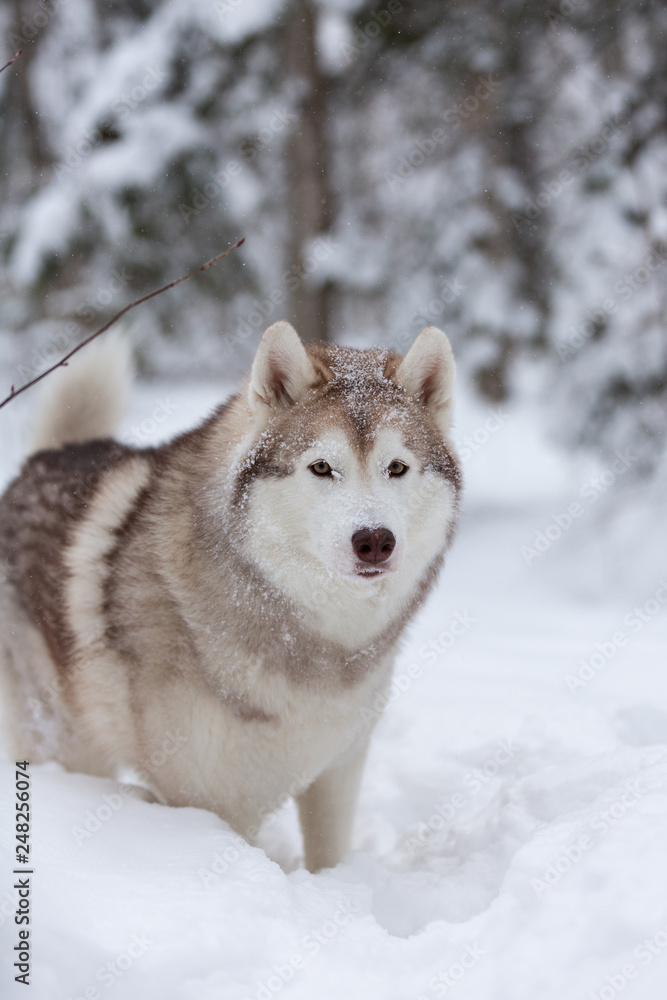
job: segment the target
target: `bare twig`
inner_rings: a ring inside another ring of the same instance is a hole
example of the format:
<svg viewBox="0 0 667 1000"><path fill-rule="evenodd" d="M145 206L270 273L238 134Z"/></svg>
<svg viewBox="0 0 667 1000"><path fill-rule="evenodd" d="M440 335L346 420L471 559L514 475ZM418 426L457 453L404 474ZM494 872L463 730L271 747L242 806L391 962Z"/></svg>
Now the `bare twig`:
<svg viewBox="0 0 667 1000"><path fill-rule="evenodd" d="M86 338L55 364L15 391L13 385L10 394L0 402L0 409L26 390L40 381L59 367L66 366L70 358L93 340L105 332L123 316L132 309L167 290L174 287L211 267L240 247L246 239L241 237L235 244L191 272L157 289L130 303L115 315L104 325Z"/></svg>
<svg viewBox="0 0 667 1000"><path fill-rule="evenodd" d="M13 57L13 58L8 61L5 65L0 68L0 73L4 72L7 69L12 66L14 62L18 59L22 52L20 48Z"/></svg>

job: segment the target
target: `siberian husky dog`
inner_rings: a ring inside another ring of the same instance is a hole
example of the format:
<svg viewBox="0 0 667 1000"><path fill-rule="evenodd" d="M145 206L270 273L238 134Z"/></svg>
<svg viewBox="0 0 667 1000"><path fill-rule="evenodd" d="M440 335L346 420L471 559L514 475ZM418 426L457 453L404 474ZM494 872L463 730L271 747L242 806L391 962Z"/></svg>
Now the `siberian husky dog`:
<svg viewBox="0 0 667 1000"><path fill-rule="evenodd" d="M432 326L421 332L404 359L389 350L302 343L289 323L278 322L265 331L245 385L197 428L158 448L133 448L112 439L131 376L128 351L114 339L91 346L72 364L50 376L36 424L32 453L0 502L0 673L16 759L57 760L67 769L111 777L132 768L161 803L211 809L251 841L264 818L291 794L297 801L304 838L305 865L312 870L335 865L348 848L357 794L372 724L391 679L392 663L400 637L434 583L455 529L461 484L459 464L449 440L455 363L446 335Z"/></svg>

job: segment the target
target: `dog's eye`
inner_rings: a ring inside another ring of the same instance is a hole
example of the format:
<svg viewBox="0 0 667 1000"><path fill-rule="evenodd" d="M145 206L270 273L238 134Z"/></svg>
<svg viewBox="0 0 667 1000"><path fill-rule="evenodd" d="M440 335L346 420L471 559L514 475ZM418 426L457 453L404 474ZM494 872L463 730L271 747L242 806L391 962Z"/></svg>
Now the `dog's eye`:
<svg viewBox="0 0 667 1000"><path fill-rule="evenodd" d="M318 460L310 465L309 467L314 474L318 476L329 476L333 473L331 467L325 460Z"/></svg>
<svg viewBox="0 0 667 1000"><path fill-rule="evenodd" d="M405 474L408 470L408 466L402 462L398 460L394 460L388 467L387 471L390 477L399 477Z"/></svg>

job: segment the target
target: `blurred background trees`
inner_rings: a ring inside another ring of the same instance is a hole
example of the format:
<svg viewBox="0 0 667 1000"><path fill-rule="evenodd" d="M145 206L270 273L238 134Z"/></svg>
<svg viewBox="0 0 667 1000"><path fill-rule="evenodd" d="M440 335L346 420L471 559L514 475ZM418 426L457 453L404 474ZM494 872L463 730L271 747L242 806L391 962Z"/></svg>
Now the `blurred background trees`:
<svg viewBox="0 0 667 1000"><path fill-rule="evenodd" d="M592 446L606 456L630 447L637 455L636 470L653 471L663 454L667 418L665 304L667 281L667 7L655 0L609 5L599 0L565 0L532 4L517 0L423 0L418 4L349 0L14 0L0 9L3 62L21 45L22 60L0 78L2 352L19 385L135 296L196 266L243 234L247 244L220 267L143 307L133 320L145 374L236 374L246 368L264 327L278 318L290 318L304 338L405 347L425 324L441 325L453 342L463 375L492 403L533 391L552 412L552 424L565 444Z"/></svg>

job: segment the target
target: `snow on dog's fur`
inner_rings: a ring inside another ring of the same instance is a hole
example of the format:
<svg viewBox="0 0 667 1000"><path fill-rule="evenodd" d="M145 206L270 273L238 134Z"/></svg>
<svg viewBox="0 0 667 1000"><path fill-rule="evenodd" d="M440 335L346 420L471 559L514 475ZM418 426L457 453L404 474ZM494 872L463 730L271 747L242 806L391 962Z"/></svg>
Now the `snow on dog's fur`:
<svg viewBox="0 0 667 1000"><path fill-rule="evenodd" d="M348 847L356 797L369 736L368 710L388 686L397 643L408 622L434 583L456 524L461 474L449 439L455 362L446 336L434 327L423 330L404 359L388 350L359 350L322 344L304 346L288 323L276 323L265 332L245 386L198 428L156 449L132 449L100 435L110 434L129 366L120 354L109 368L107 347L87 354L85 379L74 364L53 383L34 436L51 447L30 457L0 503L1 598L4 632L0 664L17 758L56 759L70 769L114 776L122 767L137 770L163 803L211 808L250 840L264 818L289 793L298 800L308 868L334 865ZM87 423L99 438L87 441Z"/></svg>

